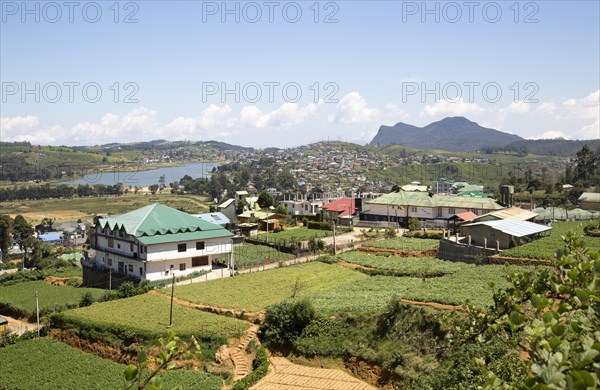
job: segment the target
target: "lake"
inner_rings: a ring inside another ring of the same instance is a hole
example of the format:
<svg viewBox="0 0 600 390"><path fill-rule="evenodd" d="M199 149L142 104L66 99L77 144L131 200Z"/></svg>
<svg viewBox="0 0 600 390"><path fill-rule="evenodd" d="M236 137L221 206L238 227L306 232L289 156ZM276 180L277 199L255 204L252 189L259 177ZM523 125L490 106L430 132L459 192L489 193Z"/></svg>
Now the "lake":
<svg viewBox="0 0 600 390"><path fill-rule="evenodd" d="M159 178L165 174L165 184L168 188L169 183L180 180L183 176L188 175L194 178L207 177L217 165L209 163L193 163L185 166L160 168L151 170L129 171L113 171L89 173L80 179L61 183L62 184L82 185L87 184L92 185L96 184L113 185L121 182L125 187L132 186L147 187L153 184L159 184Z"/></svg>

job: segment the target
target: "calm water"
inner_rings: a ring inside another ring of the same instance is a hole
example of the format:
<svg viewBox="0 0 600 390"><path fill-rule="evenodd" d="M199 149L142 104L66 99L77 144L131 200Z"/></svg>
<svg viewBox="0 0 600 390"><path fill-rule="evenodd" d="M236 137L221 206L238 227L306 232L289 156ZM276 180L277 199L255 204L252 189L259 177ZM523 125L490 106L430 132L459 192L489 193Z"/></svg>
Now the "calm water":
<svg viewBox="0 0 600 390"><path fill-rule="evenodd" d="M188 175L194 178L206 177L218 165L207 163L195 163L184 166L176 167L169 167L150 170L144 170L129 172L96 172L85 175L82 179L65 182L62 184L87 184L92 185L96 184L113 185L120 182L125 186L137 186L146 187L155 184L159 184L159 180L160 176L165 175L165 184L168 188L169 183L180 180L183 176ZM139 169L143 168L142 164Z"/></svg>

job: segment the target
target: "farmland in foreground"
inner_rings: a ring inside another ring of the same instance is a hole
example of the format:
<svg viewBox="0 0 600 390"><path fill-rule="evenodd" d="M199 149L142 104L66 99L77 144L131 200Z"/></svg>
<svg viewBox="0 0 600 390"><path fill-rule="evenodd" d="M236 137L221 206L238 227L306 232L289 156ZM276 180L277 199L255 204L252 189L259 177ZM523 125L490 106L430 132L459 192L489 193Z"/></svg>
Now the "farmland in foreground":
<svg viewBox="0 0 600 390"><path fill-rule="evenodd" d="M122 389L124 365L86 353L62 343L48 338L39 338L25 341L0 349L0 361L2 361L2 375L0 375L0 388L13 390L44 389L52 390L57 389L73 390L84 389ZM161 373L160 376L166 388L171 388L178 385L185 389L214 390L221 388L221 378L205 373L187 370L175 370Z"/></svg>
<svg viewBox="0 0 600 390"><path fill-rule="evenodd" d="M446 261L431 257L421 257L423 258L373 255L354 251L341 254L336 257L349 263L379 270L391 270L408 275L419 276L430 273L443 274L458 272L464 269L464 264L455 262Z"/></svg>
<svg viewBox="0 0 600 390"><path fill-rule="evenodd" d="M169 324L169 318L170 302L162 297L155 294L145 294L129 298L94 304L90 306L68 311L62 314L65 319L75 323L96 324L101 326L138 331L151 335L157 338L163 335ZM173 308L173 325L171 329L179 335L214 336L226 338L239 337L248 327L248 323L231 318L214 314L175 304Z"/></svg>
<svg viewBox="0 0 600 390"><path fill-rule="evenodd" d="M367 278L364 274L336 265L330 265L318 262L312 262L283 268L248 274L242 274L234 278L222 279L180 287L175 290L176 297L187 301L225 308L240 309L251 311L258 311L278 302L289 298L293 295L295 286L301 296L349 284ZM167 290L161 291L167 295Z"/></svg>
<svg viewBox="0 0 600 390"><path fill-rule="evenodd" d="M414 251L424 251L439 248L439 240L431 239L421 239L405 237L394 237L394 238L372 242L365 243L363 246L368 247Z"/></svg>
<svg viewBox="0 0 600 390"><path fill-rule="evenodd" d="M77 305L84 293L90 292L96 299L103 295L105 290L89 288L78 288L70 286L57 286L41 281L31 281L5 286L0 286L0 307L9 307L13 308L27 316L35 314L35 292L38 291L39 301L39 307L41 312L70 305Z"/></svg>
<svg viewBox="0 0 600 390"><path fill-rule="evenodd" d="M492 304L492 293L493 289L489 287L488 282L493 282L496 288L509 286L505 276L504 266L498 265L476 265L461 263L455 263L433 259L425 259L422 266L418 264L422 259L398 258L394 259L400 262L407 260L407 268L415 271L415 276L373 276L369 278L310 295L312 301L317 309L327 312L374 312L384 308L392 296L396 295L401 298L424 302L433 302L452 305L464 305L468 303L483 308ZM425 270L429 274L439 271L447 274L437 277L416 277ZM521 267L513 266L512 270L523 270L530 267ZM394 261L392 256L387 261Z"/></svg>
<svg viewBox="0 0 600 390"><path fill-rule="evenodd" d="M573 231L583 238L588 248L592 251L600 251L600 237L591 237L583 235L583 228L593 221L569 221L567 222L557 222L552 225L553 228L550 235L533 241L524 245L507 250L501 252L503 256L528 258L539 259L556 259L555 255L558 248L564 248L564 243L561 236L565 235L569 231Z"/></svg>

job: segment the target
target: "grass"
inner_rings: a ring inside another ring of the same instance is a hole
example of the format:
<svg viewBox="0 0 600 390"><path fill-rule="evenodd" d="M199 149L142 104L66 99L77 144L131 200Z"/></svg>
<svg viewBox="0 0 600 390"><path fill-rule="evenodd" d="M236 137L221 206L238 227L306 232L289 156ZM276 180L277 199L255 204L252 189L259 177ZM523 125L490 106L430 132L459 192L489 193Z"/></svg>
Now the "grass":
<svg viewBox="0 0 600 390"><path fill-rule="evenodd" d="M14 215L21 214L31 222L40 222L45 216L54 218L58 221L65 220L75 220L79 218L89 219L98 213L115 214L121 214L157 202L192 213L200 213L208 211L205 198L197 196L164 194L160 195L144 194L128 194L119 196L94 197L63 199L24 200L1 202L0 206L4 214Z"/></svg>
<svg viewBox="0 0 600 390"><path fill-rule="evenodd" d="M5 286L0 286L0 306L10 306L22 312L28 316L35 314L35 292L38 292L40 311L46 311L71 305L77 305L84 293L90 292L96 299L103 295L105 291L100 289L86 288L78 288L70 286L58 286L52 285L43 281L31 281Z"/></svg>
<svg viewBox="0 0 600 390"><path fill-rule="evenodd" d="M269 232L269 242L273 242L285 240L289 241L293 239L297 241L307 241L314 237L320 238L332 235L332 232L323 230L312 229L304 228L293 228L275 233ZM266 234L261 234L257 235L257 239L261 240L266 241Z"/></svg>
<svg viewBox="0 0 600 390"><path fill-rule="evenodd" d="M360 280L368 279L367 275L336 265L330 265L318 262L312 262L283 268L248 274L243 274L233 278L216 280L190 285L183 286L175 290L176 297L187 301L225 308L242 309L249 311L258 311L278 302L292 297L295 285L302 296L353 283Z"/></svg>
<svg viewBox="0 0 600 390"><path fill-rule="evenodd" d="M502 256L541 259L555 259L556 250L564 247L564 243L561 237L571 230L583 237L588 248L592 251L600 252L600 238L596 237L591 237L583 235L583 228L593 221L587 221L583 222L577 221L568 221L564 222L557 222L552 225L553 228L548 236L538 239L524 245L507 250L502 251Z"/></svg>
<svg viewBox="0 0 600 390"><path fill-rule="evenodd" d="M457 272L464 268L462 263L446 261L431 257L416 258L414 257L378 256L359 252L348 252L339 255L338 258L350 263L380 270L392 270L401 272L410 275L419 276L433 270L445 274Z"/></svg>
<svg viewBox="0 0 600 390"><path fill-rule="evenodd" d="M76 390L84 388L89 389L123 389L123 373L126 366L86 353L62 343L48 338L39 338L21 342L0 349L0 361L2 361L2 375L0 375L0 388L13 390L40 389L53 389ZM188 389L209 390L216 390L221 388L221 381L220 377L200 372L188 370L171 370L159 374L165 388L171 388L177 386Z"/></svg>
<svg viewBox="0 0 600 390"><path fill-rule="evenodd" d="M431 277L425 278L413 276L396 277L392 276L373 276L369 278L314 294L310 296L317 309L328 313L341 312L371 312L378 311L384 308L391 297L396 294L401 298L425 302L433 302L452 305L464 305L468 303L484 308L492 304L492 293L493 289L489 287L488 282L494 282L495 288L506 287L510 284L505 280L505 271L502 265L484 265L478 266L470 264L449 262L441 260L430 259L390 258L383 260L390 267L391 261L407 262L406 268L414 271L416 276L420 272L426 271L430 273L441 271L446 274L439 277ZM511 270L523 270L532 268L513 266ZM359 262L369 263L366 261L354 259ZM422 260L424 264L418 264Z"/></svg>
<svg viewBox="0 0 600 390"><path fill-rule="evenodd" d="M431 239L426 239L403 237L394 237L394 238L378 241L365 243L363 246L368 247L391 249L405 250L414 251L423 251L435 249L439 249L439 240Z"/></svg>
<svg viewBox="0 0 600 390"><path fill-rule="evenodd" d="M294 254L283 253L267 246L251 244L246 242L242 245L234 248L234 260L238 268L247 268L251 266L261 265L265 263L265 258L268 256L271 263L288 260L295 258Z"/></svg>
<svg viewBox="0 0 600 390"><path fill-rule="evenodd" d="M145 294L129 298L94 304L90 306L68 311L63 314L65 318L103 325L138 329L150 334L154 334L158 337L164 334L169 324L170 301L154 294ZM173 308L173 325L170 329L179 335L218 335L226 338L239 337L248 327L248 323L231 318L214 314L175 304Z"/></svg>

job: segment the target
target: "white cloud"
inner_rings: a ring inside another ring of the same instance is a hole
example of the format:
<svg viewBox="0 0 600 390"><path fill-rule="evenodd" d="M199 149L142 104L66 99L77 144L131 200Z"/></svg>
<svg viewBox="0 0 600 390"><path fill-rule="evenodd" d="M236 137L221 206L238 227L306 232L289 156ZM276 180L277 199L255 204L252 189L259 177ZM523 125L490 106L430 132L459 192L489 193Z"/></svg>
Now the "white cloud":
<svg viewBox="0 0 600 390"><path fill-rule="evenodd" d="M563 132L554 130L552 131L547 131L540 135L539 135L528 137L528 139L550 139L563 138L567 139L568 138Z"/></svg>
<svg viewBox="0 0 600 390"><path fill-rule="evenodd" d="M520 102L512 102L506 109L507 112L514 114L521 114L528 113L531 109L531 103L527 103L523 101L518 101Z"/></svg>
<svg viewBox="0 0 600 390"><path fill-rule="evenodd" d="M543 102L539 104L539 106L533 111L536 113L541 115L552 114L555 112L557 107L555 103L551 102Z"/></svg>
<svg viewBox="0 0 600 390"><path fill-rule="evenodd" d="M358 92L354 91L347 94L341 99L333 113L329 114L329 122L341 123L345 124L369 122L367 123L380 122L382 113L381 110L373 108L369 108L366 101Z"/></svg>
<svg viewBox="0 0 600 390"><path fill-rule="evenodd" d="M461 116L475 114L480 114L485 110L475 103L469 103L464 101L462 97L455 101L441 100L432 105L426 105L420 115L421 117L425 116L429 117L450 116Z"/></svg>

